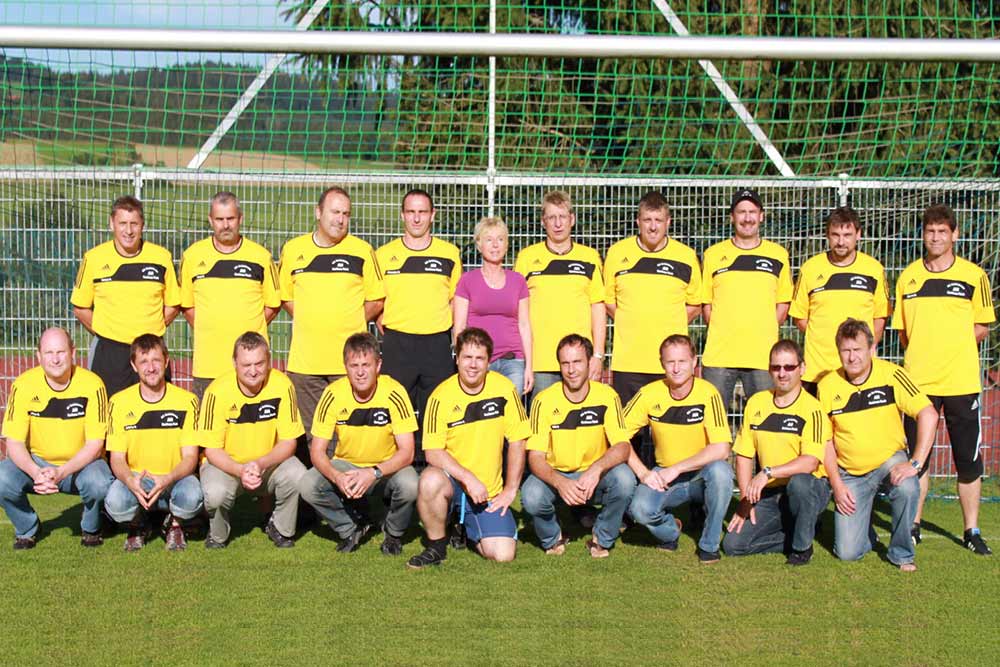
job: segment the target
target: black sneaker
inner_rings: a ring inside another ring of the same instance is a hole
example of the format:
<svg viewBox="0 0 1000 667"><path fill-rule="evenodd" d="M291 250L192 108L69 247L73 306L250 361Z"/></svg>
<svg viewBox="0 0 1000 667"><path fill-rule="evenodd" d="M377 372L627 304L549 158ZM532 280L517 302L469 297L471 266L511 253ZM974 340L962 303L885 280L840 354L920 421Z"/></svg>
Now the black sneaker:
<svg viewBox="0 0 1000 667"><path fill-rule="evenodd" d="M28 537L16 537L13 546L13 550L27 550L35 548L37 542L35 537L32 536Z"/></svg>
<svg viewBox="0 0 1000 667"><path fill-rule="evenodd" d="M919 523L913 523L910 532L912 541L914 546L919 545L922 541L921 528Z"/></svg>
<svg viewBox="0 0 1000 667"><path fill-rule="evenodd" d="M422 569L429 566L436 566L441 564L446 558L446 552L438 550L428 547L421 553L410 558L407 563L407 567L411 569Z"/></svg>
<svg viewBox="0 0 1000 667"><path fill-rule="evenodd" d="M88 548L93 548L101 546L104 540L101 533L90 533L83 530L81 540L81 545Z"/></svg>
<svg viewBox="0 0 1000 667"><path fill-rule="evenodd" d="M388 533L384 533L384 539L380 548L382 554L389 556L399 556L402 552L402 545L401 538L389 535Z"/></svg>
<svg viewBox="0 0 1000 667"><path fill-rule="evenodd" d="M813 556L813 548L811 545L807 550L801 551L793 551L787 556L786 564L793 566L799 566L808 564Z"/></svg>
<svg viewBox="0 0 1000 667"><path fill-rule="evenodd" d="M985 542L978 531L966 530L963 537L963 545L972 552L978 555L987 556L992 555L992 551Z"/></svg>
<svg viewBox="0 0 1000 667"><path fill-rule="evenodd" d="M700 564L715 564L721 560L721 556L718 550L710 552L703 550L699 547L697 547L696 551Z"/></svg>
<svg viewBox="0 0 1000 667"><path fill-rule="evenodd" d="M458 522L452 525L449 540L449 547L456 550L462 550L467 548L467 541L464 523Z"/></svg>
<svg viewBox="0 0 1000 667"><path fill-rule="evenodd" d="M265 533L276 547L281 548L290 548L295 546L295 543L293 539L286 537L280 533L272 521L269 521L264 530Z"/></svg>
<svg viewBox="0 0 1000 667"><path fill-rule="evenodd" d="M371 529L370 524L361 524L346 538L341 539L338 543L336 550L339 553L351 553L357 550L365 537Z"/></svg>
<svg viewBox="0 0 1000 667"><path fill-rule="evenodd" d="M204 544L205 548L211 550L219 549L223 549L227 547L227 542L217 541L210 536L205 539Z"/></svg>
<svg viewBox="0 0 1000 667"><path fill-rule="evenodd" d="M656 548L664 551L673 552L677 550L679 541L680 540L676 539L658 544ZM683 524L681 520L675 517L674 519L678 532L682 532Z"/></svg>

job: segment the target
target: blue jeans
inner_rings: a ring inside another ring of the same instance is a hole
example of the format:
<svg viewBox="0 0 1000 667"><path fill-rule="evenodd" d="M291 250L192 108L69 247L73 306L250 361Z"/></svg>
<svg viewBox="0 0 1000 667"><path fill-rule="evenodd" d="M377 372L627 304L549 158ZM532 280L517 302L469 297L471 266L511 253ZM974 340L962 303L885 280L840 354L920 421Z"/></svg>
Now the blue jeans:
<svg viewBox="0 0 1000 667"><path fill-rule="evenodd" d="M531 400L533 401L538 394L545 389L561 381L561 374L558 372L534 372L534 385L531 394Z"/></svg>
<svg viewBox="0 0 1000 667"><path fill-rule="evenodd" d="M817 478L810 474L796 474L789 479L787 485L766 492L755 506L755 523L746 520L739 532L728 532L723 539L722 547L728 555L734 556L764 553L781 553L789 550L801 552L806 551L813 543L817 518L829 502L830 488L826 478Z"/></svg>
<svg viewBox="0 0 1000 667"><path fill-rule="evenodd" d="M154 509L168 512L179 520L189 520L201 512L203 505L203 494L199 479L193 475L187 475L163 491L157 500ZM104 502L105 509L111 518L118 523L127 523L133 520L142 508L137 498L125 483L115 478L108 492ZM144 490L149 491L153 486L153 480L147 477L140 482Z"/></svg>
<svg viewBox="0 0 1000 667"><path fill-rule="evenodd" d="M715 552L719 549L723 521L733 494L733 470L727 461L713 461L696 472L682 474L664 491L657 491L644 484L638 486L628 512L638 524L644 525L659 542L666 543L678 539L679 533L673 515L665 511L694 501L703 505L706 513L706 518L698 546L705 552Z"/></svg>
<svg viewBox="0 0 1000 667"><path fill-rule="evenodd" d="M88 533L97 533L100 529L100 507L114 478L107 463L103 458L99 458L75 473L63 479L58 485L58 492L80 496L83 502L81 529ZM0 462L0 502L14 527L16 537L35 537L39 527L39 518L28 501L27 495L33 492L34 480L8 458ZM31 455L36 464L42 467L56 467L37 456Z"/></svg>
<svg viewBox="0 0 1000 667"><path fill-rule="evenodd" d="M499 358L489 364L489 369L499 373L511 381L514 385L518 395L523 395L524 391L525 361L517 358L507 359Z"/></svg>
<svg viewBox="0 0 1000 667"><path fill-rule="evenodd" d="M365 498L357 499L347 499L343 497L339 488L315 468L311 468L300 478L298 485L300 498L311 505L341 539L346 539L352 535L360 523L367 520L367 498L380 488L387 503L387 511L384 527L387 534L394 537L401 537L410 525L418 491L418 475L412 466L406 466L393 474L385 476L371 485ZM345 461L334 460L330 462L338 471L345 472L361 468Z"/></svg>
<svg viewBox="0 0 1000 667"><path fill-rule="evenodd" d="M772 380L768 371L759 369L715 367L703 367L701 376L719 391L725 407L728 411L731 405L737 380L741 382L743 387L745 398L748 399L757 392L772 388Z"/></svg>
<svg viewBox="0 0 1000 667"><path fill-rule="evenodd" d="M835 525L834 554L841 560L860 560L872 547L870 535L872 508L875 497L880 488L886 489L891 508L891 536L887 555L890 562L897 565L912 563L914 559L914 547L910 533L918 505L920 490L917 476L908 477L898 486L892 485L889 476L892 466L908 461L906 452L901 450L896 452L879 467L865 474L856 476L841 469L840 474L842 480L854 497L856 506L855 512L850 516L835 512Z"/></svg>
<svg viewBox="0 0 1000 667"><path fill-rule="evenodd" d="M596 518L593 531L597 542L606 549L610 549L618 538L624 514L631 500L636 487L636 478L627 464L620 464L605 472L587 505L601 505L601 509ZM562 533L556 515L556 503L562 501L557 490L532 474L526 479L521 488L522 509L532 517L534 528L543 549L554 547ZM569 473L555 471L559 475L571 479L579 479L584 471Z"/></svg>

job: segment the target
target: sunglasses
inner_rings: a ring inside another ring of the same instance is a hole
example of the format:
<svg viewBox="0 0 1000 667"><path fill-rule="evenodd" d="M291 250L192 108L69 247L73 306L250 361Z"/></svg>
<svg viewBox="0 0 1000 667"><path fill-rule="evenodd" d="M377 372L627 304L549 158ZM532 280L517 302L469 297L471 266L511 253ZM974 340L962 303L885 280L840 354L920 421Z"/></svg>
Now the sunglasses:
<svg viewBox="0 0 1000 667"><path fill-rule="evenodd" d="M783 370L786 372L791 372L799 368L800 364L787 364L783 365L779 364L771 364L768 369L772 372L777 372Z"/></svg>

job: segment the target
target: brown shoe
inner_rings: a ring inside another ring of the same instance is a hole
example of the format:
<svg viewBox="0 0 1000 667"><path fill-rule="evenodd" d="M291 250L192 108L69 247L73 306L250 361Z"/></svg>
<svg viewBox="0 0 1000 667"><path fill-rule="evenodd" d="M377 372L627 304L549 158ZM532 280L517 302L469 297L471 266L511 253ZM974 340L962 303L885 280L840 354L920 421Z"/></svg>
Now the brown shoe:
<svg viewBox="0 0 1000 667"><path fill-rule="evenodd" d="M591 557L597 559L609 557L610 551L599 544L596 539L592 537L591 539L587 541L586 546L590 553Z"/></svg>
<svg viewBox="0 0 1000 667"><path fill-rule="evenodd" d="M137 519L128 523L127 530L127 535L124 547L125 552L138 552L144 547L149 535L149 530L144 519Z"/></svg>
<svg viewBox="0 0 1000 667"><path fill-rule="evenodd" d="M180 551L185 550L187 545L184 530L179 521L171 515L168 515L165 525L165 537L166 549L169 551Z"/></svg>
<svg viewBox="0 0 1000 667"><path fill-rule="evenodd" d="M84 531L81 538L81 545L88 548L92 548L101 546L104 540L100 533L91 533Z"/></svg>
<svg viewBox="0 0 1000 667"><path fill-rule="evenodd" d="M545 555L556 556L560 556L564 554L566 549L566 545L569 543L569 539L561 534L556 543L551 547L545 550Z"/></svg>

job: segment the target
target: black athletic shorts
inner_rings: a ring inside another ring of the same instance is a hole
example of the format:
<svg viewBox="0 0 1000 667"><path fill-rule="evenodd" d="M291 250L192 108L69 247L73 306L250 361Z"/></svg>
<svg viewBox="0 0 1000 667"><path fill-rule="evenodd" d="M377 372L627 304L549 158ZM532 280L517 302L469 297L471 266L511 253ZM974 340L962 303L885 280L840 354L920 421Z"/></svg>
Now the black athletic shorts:
<svg viewBox="0 0 1000 667"><path fill-rule="evenodd" d="M99 376L104 383L109 397L122 390L137 383L139 379L131 364L130 353L131 345L98 336L90 362L90 370ZM171 382L171 372L168 364L166 371L166 380Z"/></svg>
<svg viewBox="0 0 1000 667"><path fill-rule="evenodd" d="M928 396L938 414L943 408L946 426L959 482L973 482L983 475L984 468L980 450L981 441L980 406L980 394L955 396ZM904 427L911 457L917 444L917 428L915 420L907 416L904 421ZM921 475L925 473L930 460L929 456Z"/></svg>

